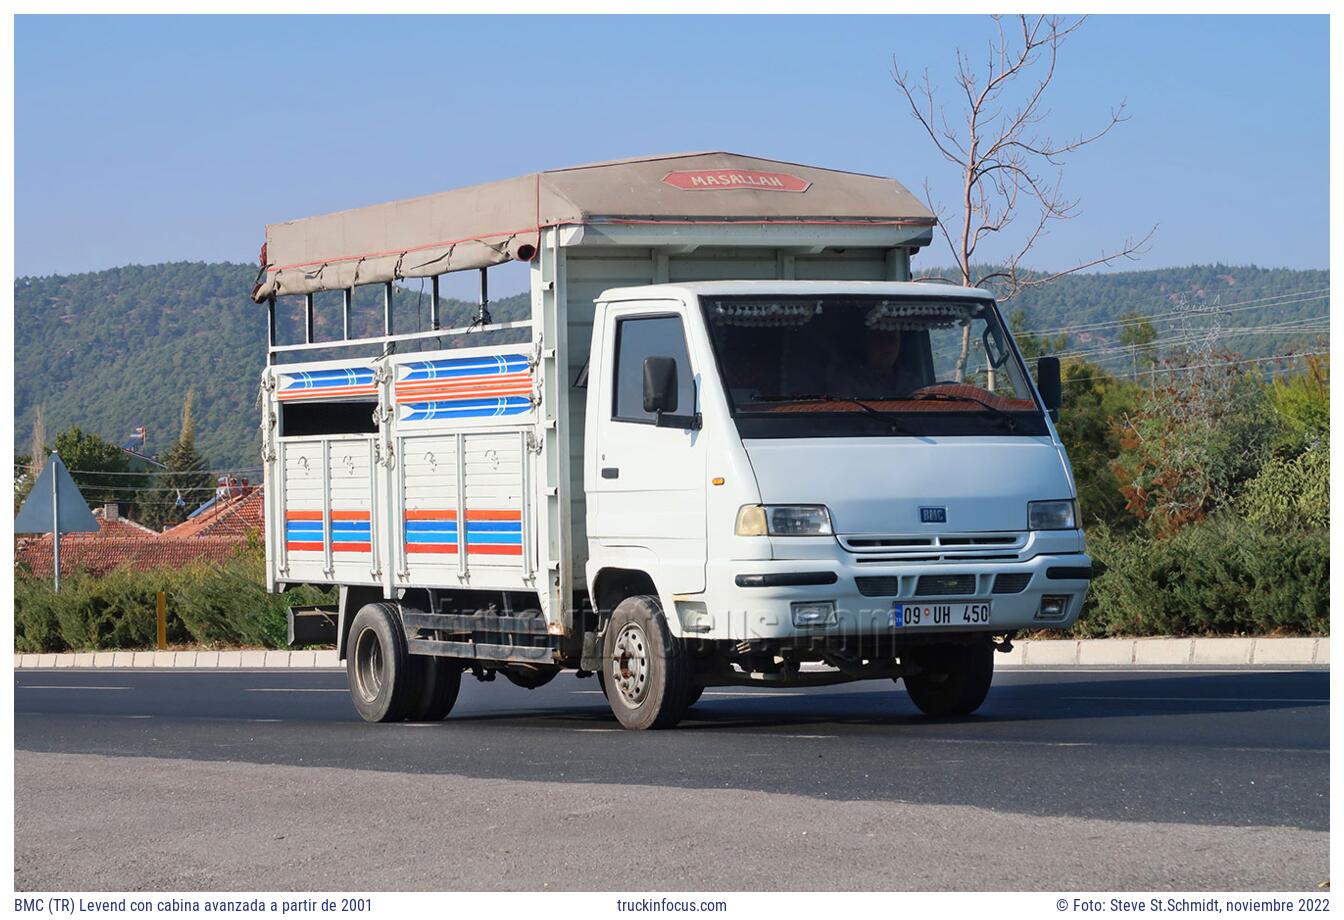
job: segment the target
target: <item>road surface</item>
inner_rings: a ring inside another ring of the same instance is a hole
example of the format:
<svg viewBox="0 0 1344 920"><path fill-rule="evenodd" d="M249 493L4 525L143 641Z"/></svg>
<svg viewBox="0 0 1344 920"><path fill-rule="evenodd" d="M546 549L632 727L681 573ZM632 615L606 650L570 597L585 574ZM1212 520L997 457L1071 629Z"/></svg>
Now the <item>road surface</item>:
<svg viewBox="0 0 1344 920"><path fill-rule="evenodd" d="M1002 669L979 715L959 721L927 721L890 681L808 690L710 689L677 731L632 733L619 730L594 682L565 674L538 691L467 679L453 716L435 725L366 725L355 718L341 671L16 671L15 878L19 889L647 890L824 889L1313 889L1328 878L1328 671L1071 669Z"/></svg>

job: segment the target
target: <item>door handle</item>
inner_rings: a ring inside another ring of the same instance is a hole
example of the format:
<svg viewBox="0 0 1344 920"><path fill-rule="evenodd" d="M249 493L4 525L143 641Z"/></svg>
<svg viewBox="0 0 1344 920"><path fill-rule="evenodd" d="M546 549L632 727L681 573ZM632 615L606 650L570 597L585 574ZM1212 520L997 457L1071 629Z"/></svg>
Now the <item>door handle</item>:
<svg viewBox="0 0 1344 920"><path fill-rule="evenodd" d="M618 479L620 474L619 468L613 467L603 467L601 470L601 477L605 479Z"/></svg>

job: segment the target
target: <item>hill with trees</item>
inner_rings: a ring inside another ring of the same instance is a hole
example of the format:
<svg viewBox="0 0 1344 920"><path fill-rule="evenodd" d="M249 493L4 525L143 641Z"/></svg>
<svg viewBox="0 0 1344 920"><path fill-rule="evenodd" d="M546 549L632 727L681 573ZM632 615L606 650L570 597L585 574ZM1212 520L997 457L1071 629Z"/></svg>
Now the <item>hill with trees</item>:
<svg viewBox="0 0 1344 920"><path fill-rule="evenodd" d="M265 312L247 298L257 272L254 266L236 263L169 263L71 275L18 278L15 283L15 453L26 453L36 407L44 406L48 431L57 432L76 426L116 443L125 443L134 427L147 426L150 453L164 453L178 436L184 395L193 390L197 448L212 469L256 467L258 451L256 393L264 358ZM1034 332L1061 351L1120 372L1215 333L1217 350L1255 357L1321 349L1328 312L1328 272L1211 265L1143 271L1075 274L1026 291L1005 305L1019 330ZM394 297L397 329L428 328L429 304L417 281L407 283ZM359 290L355 335L373 334L382 317L378 290ZM526 315L527 295L518 295L490 304L495 320L517 319ZM466 325L475 311L474 304L444 299L441 308L445 326ZM301 317L293 302L282 311L281 338L293 342ZM339 311L319 310L319 339L338 335ZM1119 319L1127 314L1150 318L1151 338L1136 321ZM947 275L944 271L916 267L916 276Z"/></svg>

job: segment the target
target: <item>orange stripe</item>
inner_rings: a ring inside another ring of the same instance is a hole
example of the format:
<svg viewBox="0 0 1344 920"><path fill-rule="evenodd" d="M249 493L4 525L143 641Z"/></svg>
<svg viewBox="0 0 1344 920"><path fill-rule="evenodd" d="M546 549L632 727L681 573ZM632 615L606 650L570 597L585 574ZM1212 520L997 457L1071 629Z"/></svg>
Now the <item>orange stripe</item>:
<svg viewBox="0 0 1344 920"><path fill-rule="evenodd" d="M406 520L456 520L456 511L452 509L435 510L433 509L405 509L404 516Z"/></svg>
<svg viewBox="0 0 1344 920"><path fill-rule="evenodd" d="M451 376L411 379L403 379L397 382L397 386L417 386L433 384L466 384L474 382L494 380L503 381L511 380L528 379L532 373L528 369L500 374L483 372L476 374L463 374L455 376Z"/></svg>
<svg viewBox="0 0 1344 920"><path fill-rule="evenodd" d="M521 510L468 510L466 514L468 521L476 520L497 521L504 521L521 520Z"/></svg>
<svg viewBox="0 0 1344 920"><path fill-rule="evenodd" d="M371 552L371 542L333 542L331 547L333 552L341 552L366 553Z"/></svg>
<svg viewBox="0 0 1344 920"><path fill-rule="evenodd" d="M315 511L307 510L291 510L286 512L286 520L301 520L306 521L323 519L323 512L319 510Z"/></svg>
<svg viewBox="0 0 1344 920"><path fill-rule="evenodd" d="M368 511L353 510L331 510L331 516L332 520L354 520L358 521L369 520L370 514Z"/></svg>
<svg viewBox="0 0 1344 920"><path fill-rule="evenodd" d="M506 374L492 374L464 375L457 377L436 378L398 381L397 389L431 386L456 386L463 387L491 383L513 383L531 380L531 374L527 371L522 371Z"/></svg>
<svg viewBox="0 0 1344 920"><path fill-rule="evenodd" d="M399 401L440 397L459 398L483 397L505 395L529 395L532 389L530 385L510 385L508 386L472 388L468 389L448 389L440 388L413 390L406 390L398 389L395 395Z"/></svg>
<svg viewBox="0 0 1344 920"><path fill-rule="evenodd" d="M495 544L488 544L474 545L468 544L468 554L505 555L522 555L522 549L520 545Z"/></svg>
<svg viewBox="0 0 1344 920"><path fill-rule="evenodd" d="M504 390L512 392L517 391L525 392L531 389L531 383L529 379L519 381L512 381L481 383L474 383L470 386L458 385L435 385L397 386L396 391L397 395L405 395L425 393L466 393L489 392Z"/></svg>
<svg viewBox="0 0 1344 920"><path fill-rule="evenodd" d="M456 544L407 544L406 549L406 553L454 554L457 554L458 548Z"/></svg>
<svg viewBox="0 0 1344 920"><path fill-rule="evenodd" d="M297 541L288 541L285 547L290 551L312 551L321 552L323 549L323 543L319 542Z"/></svg>

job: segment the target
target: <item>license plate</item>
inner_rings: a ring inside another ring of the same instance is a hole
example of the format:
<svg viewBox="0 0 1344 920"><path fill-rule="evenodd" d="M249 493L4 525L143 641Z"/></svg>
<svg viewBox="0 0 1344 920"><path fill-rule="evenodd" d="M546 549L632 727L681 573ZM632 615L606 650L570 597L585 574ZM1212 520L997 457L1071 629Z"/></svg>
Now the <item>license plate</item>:
<svg viewBox="0 0 1344 920"><path fill-rule="evenodd" d="M913 628L975 626L986 625L991 622L991 601L975 601L966 603L918 604L894 602L891 611L891 628Z"/></svg>

